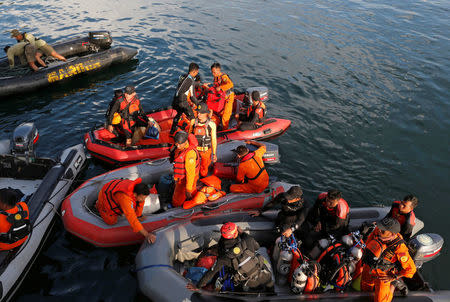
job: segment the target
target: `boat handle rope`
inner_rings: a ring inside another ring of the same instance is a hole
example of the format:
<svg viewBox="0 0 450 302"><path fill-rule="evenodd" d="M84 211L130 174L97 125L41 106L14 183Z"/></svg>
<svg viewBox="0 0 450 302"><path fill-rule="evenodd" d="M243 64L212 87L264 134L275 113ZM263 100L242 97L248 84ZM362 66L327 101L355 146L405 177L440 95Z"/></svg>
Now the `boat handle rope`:
<svg viewBox="0 0 450 302"><path fill-rule="evenodd" d="M156 264L154 265L149 265L134 269L133 272L137 272L147 269L152 268L163 267L175 269L170 265L162 264Z"/></svg>

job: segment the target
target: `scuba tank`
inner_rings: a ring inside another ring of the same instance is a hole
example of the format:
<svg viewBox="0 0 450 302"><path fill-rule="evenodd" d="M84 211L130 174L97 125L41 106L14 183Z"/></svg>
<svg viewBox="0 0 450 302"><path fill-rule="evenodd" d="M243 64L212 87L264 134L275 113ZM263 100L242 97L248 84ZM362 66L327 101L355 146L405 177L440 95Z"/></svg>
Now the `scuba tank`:
<svg viewBox="0 0 450 302"><path fill-rule="evenodd" d="M280 246L281 240L282 239L281 236L276 239L272 254L272 258L275 264L276 263L277 263L280 256L281 248Z"/></svg>
<svg viewBox="0 0 450 302"><path fill-rule="evenodd" d="M320 266L317 262L313 261L306 261L296 268L292 275L292 280L290 284L291 291L295 294L308 293L312 293L319 285L319 278Z"/></svg>
<svg viewBox="0 0 450 302"><path fill-rule="evenodd" d="M287 238L283 236L276 240L279 251L280 252L276 252L276 247L274 249L274 253L279 253L278 259L276 261L276 275L278 284L282 285L286 283L287 279L290 279L289 272L291 272L291 268L293 264L299 257L300 253L297 242L294 236L292 235Z"/></svg>

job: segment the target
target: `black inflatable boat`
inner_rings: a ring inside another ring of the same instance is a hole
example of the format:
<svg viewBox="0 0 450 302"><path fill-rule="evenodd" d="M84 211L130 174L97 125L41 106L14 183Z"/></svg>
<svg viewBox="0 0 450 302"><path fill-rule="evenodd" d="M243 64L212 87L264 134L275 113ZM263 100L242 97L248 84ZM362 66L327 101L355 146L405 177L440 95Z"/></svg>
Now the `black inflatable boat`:
<svg viewBox="0 0 450 302"><path fill-rule="evenodd" d="M20 66L20 62L16 59L16 68L10 70L7 58L0 58L0 98L14 94L25 93L75 78L81 74L85 74L97 72L105 69L114 64L127 62L137 54L137 49L123 46L111 48L112 40L111 36L109 32L90 32L87 37L73 39L68 41L52 45L55 51L67 58L67 62L54 61L52 57L44 58L47 62L48 68L40 68L37 72L29 71L27 66Z"/></svg>

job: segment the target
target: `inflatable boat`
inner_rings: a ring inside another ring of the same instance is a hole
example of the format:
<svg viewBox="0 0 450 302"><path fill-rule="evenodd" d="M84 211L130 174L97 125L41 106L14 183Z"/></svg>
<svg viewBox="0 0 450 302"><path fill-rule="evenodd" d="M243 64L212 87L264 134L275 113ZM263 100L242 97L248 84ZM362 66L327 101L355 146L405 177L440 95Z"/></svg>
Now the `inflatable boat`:
<svg viewBox="0 0 450 302"><path fill-rule="evenodd" d="M161 128L159 139L141 139L136 146L129 147L125 147L124 142L116 142L116 136L102 126L94 128L85 135L84 140L86 148L92 156L111 165L124 165L146 160L158 159L169 155L169 149L174 139L169 135L173 120L176 114L176 110L169 108L166 109L153 111L147 115L156 120ZM218 145L230 140L269 140L281 135L290 127L291 122L290 120L275 118L267 118L262 126L256 129L243 131L237 129L236 120L233 119L231 123L231 129L217 132ZM242 94L236 96L238 107L239 107L242 99ZM247 90L251 91L256 88L250 88Z"/></svg>
<svg viewBox="0 0 450 302"><path fill-rule="evenodd" d="M140 221L148 232L175 222L187 217L196 217L222 211L240 210L246 208L262 207L270 197L284 191L288 185L278 182L272 182L267 190L260 194L229 194L215 201L200 205L190 209L176 208L167 209L172 196L168 187L166 175L173 173L173 164L166 158L142 163L120 168L95 177L87 181L75 190L66 198L61 207L62 217L66 230L78 237L99 247L107 247L136 244L142 242L143 238L139 233L134 233L125 217L120 217L116 225L107 225L99 215L95 207L99 191L103 185L112 180L122 178L131 179L142 178L143 183L154 184L158 194L151 194L146 200L143 214L146 220ZM222 162L233 162L234 154L231 150L237 147L242 142L231 141L218 146L218 160ZM269 143L265 143L268 150L266 154L270 157L277 157L277 146ZM252 144L247 146L252 149Z"/></svg>
<svg viewBox="0 0 450 302"><path fill-rule="evenodd" d="M183 276L197 261L202 252L216 244L220 238L220 228L224 222L234 222L244 231L250 233L260 244L259 254L264 257L269 269L273 271L276 265L272 264L266 248L273 245L278 235L274 232L273 220L276 216L276 211L269 211L262 216L254 217L248 212L243 211L238 213L219 213L199 218L187 219L161 229L156 232L157 240L152 246L144 242L136 257L136 270L140 291L146 296L154 301L303 301L317 300L324 301L373 301L373 293L348 290L340 294L333 290L325 292L318 291L312 294L295 294L291 291L290 287L276 284L273 292L242 292L224 291L220 288L224 282L218 278L212 285L222 291L207 290L191 291L185 287L190 281ZM434 292L418 271L413 278L408 280L409 295L400 300L404 301L450 301L450 291ZM443 243L443 238L436 234L422 234L421 240L411 239L415 244L415 260L418 267L423 259L431 260L438 255ZM372 207L368 208L352 208L350 212L350 224L352 231L366 221L376 221L382 219L390 209L386 207ZM423 226L422 222L415 230L415 232Z"/></svg>
<svg viewBox="0 0 450 302"><path fill-rule="evenodd" d="M82 74L88 74L101 71L107 68L113 64L123 63L128 61L134 57L137 53L137 49L126 47L118 47L110 48L112 41L111 36L109 32L90 32L88 37L78 38L58 44L52 45L56 51L67 58L67 62L53 61L52 57L43 59L47 61L48 68L41 68L35 72L29 70L28 66L19 67L20 63L16 59L17 67L10 71L7 58L0 58L0 97L3 97L14 94L25 93L75 78Z"/></svg>
<svg viewBox="0 0 450 302"><path fill-rule="evenodd" d="M9 300L21 283L30 269L50 233L53 220L61 203L75 179L82 169L86 159L83 147L81 144L65 149L57 159L35 157L33 147L38 138L38 132L32 123L27 123L19 126L13 133L13 141L0 141L0 188L9 188L19 190L24 195L22 199L28 204L31 230L26 241L20 246L8 251L0 251L0 289L1 301Z"/></svg>

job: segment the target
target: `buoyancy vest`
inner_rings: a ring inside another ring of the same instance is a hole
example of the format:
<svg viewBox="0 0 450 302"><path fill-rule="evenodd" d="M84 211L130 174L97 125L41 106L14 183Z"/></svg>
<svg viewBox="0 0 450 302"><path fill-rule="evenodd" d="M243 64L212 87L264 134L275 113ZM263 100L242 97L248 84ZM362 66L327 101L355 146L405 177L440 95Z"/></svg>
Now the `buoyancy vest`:
<svg viewBox="0 0 450 302"><path fill-rule="evenodd" d="M253 160L256 164L259 169L257 173L254 177L247 177L246 175L246 181L251 180L256 180L262 173L262 172L266 170L265 166L264 165L261 167L257 160L254 158L255 154L254 152L249 152L248 154L244 156L241 160L241 162L244 162L249 160Z"/></svg>
<svg viewBox="0 0 450 302"><path fill-rule="evenodd" d="M329 209L326 205L326 199L329 193L326 192L319 194L318 200L322 200L322 205L326 211L327 216L332 217L338 217L341 219L347 219L348 217L349 211L349 207L347 202L342 198L340 198L336 207Z"/></svg>
<svg viewBox="0 0 450 302"><path fill-rule="evenodd" d="M129 120L132 115L136 112L139 112L140 108L140 103L139 99L135 96L131 99L132 100L128 102L125 97L122 97L121 104L120 102L119 112L122 118L122 119Z"/></svg>
<svg viewBox="0 0 450 302"><path fill-rule="evenodd" d="M321 271L322 279L331 284L336 286L336 290L340 291L348 285L351 280L350 272L349 268L344 261L347 256L347 248L338 242L330 246L325 250L322 253L317 260L324 269Z"/></svg>
<svg viewBox="0 0 450 302"><path fill-rule="evenodd" d="M176 150L175 158L173 164L174 162L174 176L175 180L181 180L185 178L186 177L185 160L186 155L190 150L194 150L196 154L196 163L195 172L198 176L199 175L200 167L200 162L199 155L197 149L197 142L195 137L191 133L188 137L189 145L185 150L181 151Z"/></svg>
<svg viewBox="0 0 450 302"><path fill-rule="evenodd" d="M264 120L266 113L266 107L264 103L260 101L259 100L259 104L255 106L256 107L251 106L247 108L247 116L249 120L252 120L255 114L257 116L256 123L257 124L261 124L265 121Z"/></svg>
<svg viewBox="0 0 450 302"><path fill-rule="evenodd" d="M226 97L226 93L222 91L218 91L215 87L212 87L208 89L206 103L209 109L211 109L214 113L219 114L223 111L225 104Z"/></svg>
<svg viewBox="0 0 450 302"><path fill-rule="evenodd" d="M120 192L124 193L130 197L134 201L135 205L132 205L137 207L137 203L138 203L134 197L133 191L135 186L136 185L142 182L142 178L137 178L136 180L120 179L113 180L104 185L102 189L101 193L103 197L103 200L107 202L110 209L113 212L117 215L122 215L123 211L120 206L118 202L115 201L114 196L115 193Z"/></svg>
<svg viewBox="0 0 450 302"><path fill-rule="evenodd" d="M415 225L415 215L413 211L410 212L406 214L400 212L399 205L400 207L401 201L394 201L392 205L392 218L395 218L399 222L402 227L406 224L413 226Z"/></svg>
<svg viewBox="0 0 450 302"><path fill-rule="evenodd" d="M225 82L227 78L231 81L231 79L229 75L224 73L220 73L222 74L217 77L214 77L214 86L216 87L220 86ZM229 90L224 91L226 95L227 96L228 96L233 92L232 88L228 89Z"/></svg>
<svg viewBox="0 0 450 302"><path fill-rule="evenodd" d="M238 238L237 244L232 247L225 252L226 256L231 259L232 265L235 272L234 276L234 280L239 282L243 282L257 279L261 271L264 267L264 263L262 257L255 252L249 249L245 240L242 240L240 236Z"/></svg>
<svg viewBox="0 0 450 302"><path fill-rule="evenodd" d="M9 231L0 234L0 242L7 244L12 244L26 237L30 234L31 230L31 225L29 219L29 213L27 205L23 202L19 202L16 206L11 209L5 211L0 209L0 215L6 216L6 221L9 225Z"/></svg>
<svg viewBox="0 0 450 302"><path fill-rule="evenodd" d="M206 197L209 201L214 201L226 195L225 191L221 191L221 181L217 176L213 175L200 179L201 182L205 184L206 185L199 190L204 193Z"/></svg>
<svg viewBox="0 0 450 302"><path fill-rule="evenodd" d="M399 245L406 244L401 235L397 235L397 237L387 243L383 242L379 237L375 235L371 240L367 242L366 249L362 258L362 262L370 266L371 269L379 269L383 271L388 271L394 268L401 268L401 264L398 260L396 256L396 251Z"/></svg>
<svg viewBox="0 0 450 302"><path fill-rule="evenodd" d="M209 126L210 120L209 118L205 123L201 123L197 120L195 120L193 127L193 131L192 131L196 138L198 142L198 147L204 148L206 147L210 148L212 145L212 139L211 134L212 130L210 124Z"/></svg>

